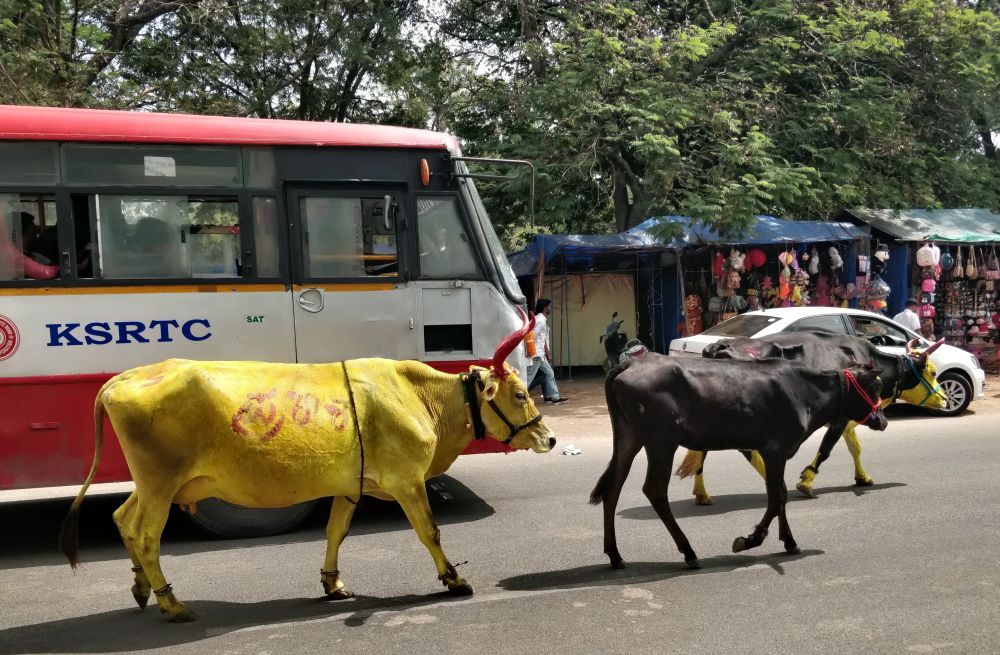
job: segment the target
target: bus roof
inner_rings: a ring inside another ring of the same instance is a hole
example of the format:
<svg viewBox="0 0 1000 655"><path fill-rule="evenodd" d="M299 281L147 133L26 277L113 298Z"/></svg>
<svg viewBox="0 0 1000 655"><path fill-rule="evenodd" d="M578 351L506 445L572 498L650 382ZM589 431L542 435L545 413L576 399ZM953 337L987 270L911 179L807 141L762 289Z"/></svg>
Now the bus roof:
<svg viewBox="0 0 1000 655"><path fill-rule="evenodd" d="M401 127L359 124L135 112L105 110L0 105L0 140L36 140L59 141L178 144L282 145L446 149L456 154L459 150L457 139L449 134Z"/></svg>

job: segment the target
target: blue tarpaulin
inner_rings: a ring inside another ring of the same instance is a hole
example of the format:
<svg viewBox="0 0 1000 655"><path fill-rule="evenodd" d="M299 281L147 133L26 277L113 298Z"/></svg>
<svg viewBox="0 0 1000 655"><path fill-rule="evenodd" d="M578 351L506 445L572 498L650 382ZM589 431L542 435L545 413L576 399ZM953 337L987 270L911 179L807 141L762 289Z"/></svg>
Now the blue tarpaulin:
<svg viewBox="0 0 1000 655"><path fill-rule="evenodd" d="M850 241L869 238L865 231L849 222L796 221L779 219L771 216L761 215L756 218L749 235L724 237L719 232L688 217L678 216L654 217L629 230L626 234L637 237L646 242L656 242L650 231L656 225L666 222L678 225L683 228L683 235L666 244L668 248L678 250L687 247L706 245L761 245L786 243L793 244L838 241Z"/></svg>
<svg viewBox="0 0 1000 655"><path fill-rule="evenodd" d="M568 264L584 263L597 257L617 253L650 253L681 250L685 248L706 245L760 245L790 243L799 244L838 241L851 241L867 239L868 235L864 230L848 222L793 221L762 215L757 217L750 234L740 237L724 237L715 230L684 216L668 216L651 218L624 233L613 235L536 235L523 250L511 254L509 258L516 274L522 276L536 273L540 256L548 263L560 258ZM683 235L664 244L651 234L651 228L661 222L669 222L682 226Z"/></svg>

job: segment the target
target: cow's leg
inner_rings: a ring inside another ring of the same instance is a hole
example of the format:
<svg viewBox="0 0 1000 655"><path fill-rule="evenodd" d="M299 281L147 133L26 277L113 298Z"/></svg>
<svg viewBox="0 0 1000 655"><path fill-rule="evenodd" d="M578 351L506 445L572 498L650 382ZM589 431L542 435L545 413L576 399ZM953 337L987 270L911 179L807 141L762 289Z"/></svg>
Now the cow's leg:
<svg viewBox="0 0 1000 655"><path fill-rule="evenodd" d="M122 522L123 538L130 553L134 553L146 575L155 595L161 611L173 622L186 622L195 620L196 615L175 597L161 570L159 559L160 549L160 538L170 510L170 501L176 493L175 489L165 493L153 493L146 495L138 495L135 509L130 512L132 520Z"/></svg>
<svg viewBox="0 0 1000 655"><path fill-rule="evenodd" d="M712 505L714 502L708 493L705 487L703 471L705 459L707 458L707 452L688 451L699 458L700 462L695 473L694 485L692 493L695 497L695 501L696 505Z"/></svg>
<svg viewBox="0 0 1000 655"><path fill-rule="evenodd" d="M137 496L134 490L123 504L113 513L113 519L118 528L133 565L131 570L134 574L134 583L131 590L133 596L139 607L144 609L147 605L152 588L138 557L126 538L126 526L130 524L134 517L134 512L137 502Z"/></svg>
<svg viewBox="0 0 1000 655"><path fill-rule="evenodd" d="M860 442L852 424L844 433L843 438L854 461L855 473L855 484L859 486L870 486L874 484L873 480L863 467L860 456L862 448Z"/></svg>
<svg viewBox="0 0 1000 655"><path fill-rule="evenodd" d="M609 558L612 568L621 569L626 567L617 547L615 528L615 512L622 488L630 470L632 462L642 446L634 437L628 427L624 425L615 431L615 443L612 458L591 494L590 500L592 504L602 502L604 535L604 551Z"/></svg>
<svg viewBox="0 0 1000 655"><path fill-rule="evenodd" d="M323 568L321 572L321 582L328 598L336 600L349 598L353 597L353 593L347 590L339 576L338 559L339 548L348 533L349 525L357 505L346 497L339 496L334 498L326 530L327 538L327 549Z"/></svg>
<svg viewBox="0 0 1000 655"><path fill-rule="evenodd" d="M668 488L673 459L677 446L646 446L648 460L646 477L643 487L643 491L674 540L679 550L685 556L685 561L690 568L700 568L697 557L688 540L672 515L668 500Z"/></svg>
<svg viewBox="0 0 1000 655"><path fill-rule="evenodd" d="M768 500L766 511L761 521L749 536L735 538L732 548L733 552L738 552L761 545L768 534L768 529L775 516L783 516L783 509L787 496L787 491L783 480L785 461L783 454L779 452L766 451L761 453L767 473L765 478ZM779 520L779 529L780 537L784 542L787 550L792 553L791 547L797 549L786 521Z"/></svg>
<svg viewBox="0 0 1000 655"><path fill-rule="evenodd" d="M454 566L449 562L440 545L440 531L433 518L423 479L422 478L405 488L385 488L399 503L422 542L431 554L438 572L438 577L447 588L450 593L456 595L472 595L473 589L469 583L459 576Z"/></svg>
<svg viewBox="0 0 1000 655"><path fill-rule="evenodd" d="M800 475L800 480L796 485L797 490L804 495L811 498L817 497L813 490L813 482L818 474L820 465L829 458L833 448L839 440L848 424L847 420L840 420L830 424L824 436L818 451L812 463L803 470Z"/></svg>

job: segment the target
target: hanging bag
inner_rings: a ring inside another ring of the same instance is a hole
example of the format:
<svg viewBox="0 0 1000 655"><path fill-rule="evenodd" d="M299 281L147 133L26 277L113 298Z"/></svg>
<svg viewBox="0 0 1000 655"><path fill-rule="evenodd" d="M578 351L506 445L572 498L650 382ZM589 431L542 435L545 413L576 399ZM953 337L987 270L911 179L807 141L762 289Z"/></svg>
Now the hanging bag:
<svg viewBox="0 0 1000 655"><path fill-rule="evenodd" d="M975 248L970 245L969 250L968 262L965 268L965 278L969 280L976 280L978 276L978 270L976 264Z"/></svg>
<svg viewBox="0 0 1000 655"><path fill-rule="evenodd" d="M998 259L995 247L991 247L991 253L986 263L986 273L984 277L987 280L1000 280L1000 261Z"/></svg>
<svg viewBox="0 0 1000 655"><path fill-rule="evenodd" d="M937 264L937 259L936 261L934 250L929 243L926 243L918 249L916 256L918 266L925 267L931 267Z"/></svg>
<svg viewBox="0 0 1000 655"><path fill-rule="evenodd" d="M941 256L940 265L943 271L950 271L954 268L955 264L955 260L952 254L946 251Z"/></svg>
<svg viewBox="0 0 1000 655"><path fill-rule="evenodd" d="M962 256L961 247L959 246L956 250L956 254L955 265L952 272L955 279L964 279L964 267L962 261Z"/></svg>

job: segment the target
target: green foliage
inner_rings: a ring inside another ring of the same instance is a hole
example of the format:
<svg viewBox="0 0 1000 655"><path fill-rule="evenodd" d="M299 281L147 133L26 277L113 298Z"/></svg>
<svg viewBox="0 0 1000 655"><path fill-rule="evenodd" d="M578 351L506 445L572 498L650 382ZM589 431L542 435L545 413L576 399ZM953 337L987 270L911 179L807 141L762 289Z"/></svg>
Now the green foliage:
<svg viewBox="0 0 1000 655"><path fill-rule="evenodd" d="M709 0L699 3L617 0L441 0L433 3L414 0L246 0L146 0L136 3L52 0L0 0L0 103L104 106L317 120L366 121L428 127L457 133L469 155L533 160L537 168L537 228L555 232L604 233L624 230L655 214L686 214L731 233L745 228L756 213L792 218L832 218L846 207L1000 207L1000 23L996 0L959 3L943 0L821 2L816 0ZM512 246L529 237L526 175L509 184L481 183L480 188L503 237Z"/></svg>

